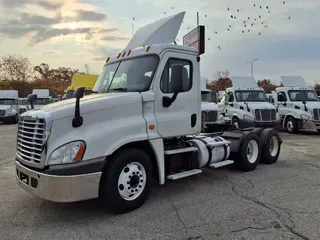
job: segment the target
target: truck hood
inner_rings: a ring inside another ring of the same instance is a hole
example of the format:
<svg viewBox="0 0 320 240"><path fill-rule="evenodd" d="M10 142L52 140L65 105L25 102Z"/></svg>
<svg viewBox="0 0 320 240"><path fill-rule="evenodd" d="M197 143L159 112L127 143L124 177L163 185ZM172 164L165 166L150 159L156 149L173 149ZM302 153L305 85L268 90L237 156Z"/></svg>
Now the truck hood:
<svg viewBox="0 0 320 240"><path fill-rule="evenodd" d="M270 104L272 103L266 102L247 102L247 104L249 107L249 108L253 110L258 109L275 109L274 105ZM245 106L246 105L242 102L241 104Z"/></svg>
<svg viewBox="0 0 320 240"><path fill-rule="evenodd" d="M0 110L6 110L6 111L11 109L11 105L0 105Z"/></svg>
<svg viewBox="0 0 320 240"><path fill-rule="evenodd" d="M111 108L123 105L126 105L142 101L140 93L134 92L129 92L125 93L113 93L95 94L84 96L80 101L80 113L85 113L97 111L102 110L107 108ZM73 98L42 106L38 109L35 109L27 112L30 113L38 111L43 111L51 114L54 120L74 116L75 108L75 102L77 101Z"/></svg>
<svg viewBox="0 0 320 240"><path fill-rule="evenodd" d="M320 109L320 102L316 102L316 101L314 102L306 102L306 104L307 108L312 110L315 109ZM293 102L293 105L301 107L300 108L300 109L304 109L304 104L301 102Z"/></svg>

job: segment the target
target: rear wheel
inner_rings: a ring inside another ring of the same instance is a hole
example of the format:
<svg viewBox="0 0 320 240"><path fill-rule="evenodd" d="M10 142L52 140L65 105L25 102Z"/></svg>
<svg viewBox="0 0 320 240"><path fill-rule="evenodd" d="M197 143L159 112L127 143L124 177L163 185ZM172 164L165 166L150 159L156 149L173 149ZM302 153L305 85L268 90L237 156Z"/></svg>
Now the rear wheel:
<svg viewBox="0 0 320 240"><path fill-rule="evenodd" d="M149 195L151 189L152 175L152 165L148 156L140 150L136 149L125 149L116 154L111 160L110 164L107 164L103 172L100 184L100 194L101 204L109 210L116 213L124 213L129 212L138 208L145 202Z"/></svg>
<svg viewBox="0 0 320 240"><path fill-rule="evenodd" d="M282 141L280 137L278 132L274 129L269 128L263 130L260 137L262 153L261 162L265 163L266 164L273 164L277 161L280 154L280 152Z"/></svg>
<svg viewBox="0 0 320 240"><path fill-rule="evenodd" d="M260 144L258 135L252 132L251 132L246 135L242 141L240 148L240 152L237 154L238 156L236 160L236 166L240 169L244 171L252 171L256 168L260 161Z"/></svg>
<svg viewBox="0 0 320 240"><path fill-rule="evenodd" d="M12 119L12 123L15 124L17 124L19 121L19 117L17 113Z"/></svg>

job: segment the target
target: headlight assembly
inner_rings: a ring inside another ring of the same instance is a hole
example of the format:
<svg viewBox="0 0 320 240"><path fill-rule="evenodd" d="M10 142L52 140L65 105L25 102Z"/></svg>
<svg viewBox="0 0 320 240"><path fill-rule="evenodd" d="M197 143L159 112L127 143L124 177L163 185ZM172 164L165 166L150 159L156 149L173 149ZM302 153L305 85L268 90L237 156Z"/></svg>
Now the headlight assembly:
<svg viewBox="0 0 320 240"><path fill-rule="evenodd" d="M55 150L51 153L48 159L48 164L51 165L56 164L60 164L73 163L81 161L83 157L85 151L86 145L84 141L74 141L61 146Z"/></svg>
<svg viewBox="0 0 320 240"><path fill-rule="evenodd" d="M305 114L302 114L300 115L301 119L306 120L311 120L311 117L310 116Z"/></svg>

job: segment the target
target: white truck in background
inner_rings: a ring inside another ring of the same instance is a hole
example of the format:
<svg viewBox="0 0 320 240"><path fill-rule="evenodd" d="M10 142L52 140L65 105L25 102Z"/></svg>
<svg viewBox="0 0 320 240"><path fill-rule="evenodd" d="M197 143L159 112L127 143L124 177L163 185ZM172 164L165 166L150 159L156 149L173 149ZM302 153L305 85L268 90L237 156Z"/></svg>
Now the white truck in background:
<svg viewBox="0 0 320 240"><path fill-rule="evenodd" d="M0 90L0 122L8 123L12 123L14 124L18 123L19 119L19 114L18 99L19 95L17 90Z"/></svg>
<svg viewBox="0 0 320 240"><path fill-rule="evenodd" d="M201 132L207 132L208 128L207 125L210 125L210 129L212 129L213 125L219 124L223 124L225 123L223 115L221 115L216 104L213 102L212 97L212 93L210 89L207 89L206 84L206 78L202 77L201 76L200 82L201 80L201 117L202 123L201 128Z"/></svg>
<svg viewBox="0 0 320 240"><path fill-rule="evenodd" d="M36 94L37 95L37 99L36 100L33 104L35 109L38 109L45 105L52 103L52 97L50 96L49 89L33 89L32 94Z"/></svg>
<svg viewBox="0 0 320 240"><path fill-rule="evenodd" d="M232 164L244 171L253 171L261 161L271 165L276 162L280 152L281 140L277 131L273 129L257 130L238 130L215 133L201 133L201 109L200 52L190 47L173 44L184 18L185 11L155 22L139 29L123 51L115 56L108 57L94 88L94 94L85 96L83 87L76 88L74 98L58 102L24 113L20 122L17 138L16 161L16 178L20 187L41 198L58 202L73 202L100 197L103 206L115 212L120 213L131 211L141 206L149 196L153 180L162 185L169 180L175 180L201 173L204 167L217 168ZM123 74L127 75L125 84L120 87L113 84L113 79L119 79ZM37 95L29 95L28 99L31 103L36 100ZM270 139L276 140L276 144L270 145ZM204 26L199 26L197 30L204 31ZM203 31L200 43L204 43Z"/></svg>
<svg viewBox="0 0 320 240"><path fill-rule="evenodd" d="M268 101L265 93L263 88L258 87L257 83L254 77L246 76L232 76L230 78L232 82L233 87L227 88L224 96L221 101L218 105L221 112L224 113L225 117L231 119L231 124L237 128L256 127L266 127L275 128L280 127L280 119L278 115L274 106Z"/></svg>
<svg viewBox="0 0 320 240"><path fill-rule="evenodd" d="M281 76L283 87L278 87L273 93L273 100L277 111L280 117L281 121L281 125L286 131L290 133L294 133L301 129L312 129L316 130L320 133L320 103L316 92L314 88L307 85L303 77L301 76Z"/></svg>

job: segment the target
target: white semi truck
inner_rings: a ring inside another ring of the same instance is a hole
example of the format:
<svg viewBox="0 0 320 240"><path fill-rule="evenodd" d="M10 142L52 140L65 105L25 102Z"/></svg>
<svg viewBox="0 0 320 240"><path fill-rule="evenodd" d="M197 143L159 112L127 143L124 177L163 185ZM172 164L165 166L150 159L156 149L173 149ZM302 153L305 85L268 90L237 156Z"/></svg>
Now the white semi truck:
<svg viewBox="0 0 320 240"><path fill-rule="evenodd" d="M208 131L208 127L206 126L210 125L211 130L213 125L221 124L225 124L225 122L224 118L222 114L220 114L219 110L216 104L213 102L212 97L212 93L210 89L207 89L206 84L206 79L202 77L201 80L201 117L202 123L201 128L201 132L206 132ZM219 129L218 126L217 129Z"/></svg>
<svg viewBox="0 0 320 240"><path fill-rule="evenodd" d="M224 96L221 101L218 105L221 112L225 114L225 117L230 119L232 124L237 128L254 127L268 127L275 128L280 127L280 119L273 104L269 103L263 88L258 87L257 83L254 77L246 76L232 76L230 78L232 82L233 87L227 88Z"/></svg>
<svg viewBox="0 0 320 240"><path fill-rule="evenodd" d="M12 123L14 124L18 123L19 119L19 115L18 98L18 91L16 90L0 90L0 122L8 123Z"/></svg>
<svg viewBox="0 0 320 240"><path fill-rule="evenodd" d="M316 130L320 133L320 103L316 92L314 88L307 85L303 77L299 76L281 76L283 87L278 87L273 93L273 101L281 120L281 125L286 131L290 133L294 133L301 129L312 129Z"/></svg>
<svg viewBox="0 0 320 240"><path fill-rule="evenodd" d="M36 100L33 104L35 109L39 109L42 106L52 103L52 97L50 96L49 89L33 89L32 94L36 94L37 95L37 99Z"/></svg>
<svg viewBox="0 0 320 240"><path fill-rule="evenodd" d="M281 140L278 133L273 129L240 130L201 134L201 114L200 59L199 52L192 48L173 44L186 12L182 12L143 27L137 31L125 49L116 56L108 57L94 88L95 94L84 96L84 88L80 87L76 89L74 98L58 102L24 113L18 127L16 158L16 178L19 185L28 192L47 200L59 202L73 202L100 197L104 207L118 213L122 213L134 210L143 204L149 196L153 180L162 185L169 180L175 180L201 173L203 167L216 168L232 164L245 171L253 171L261 161L269 164L276 163L280 152ZM126 74L126 84L120 87L113 84L113 79L117 79ZM29 95L28 100L32 102L36 99L36 95Z"/></svg>

